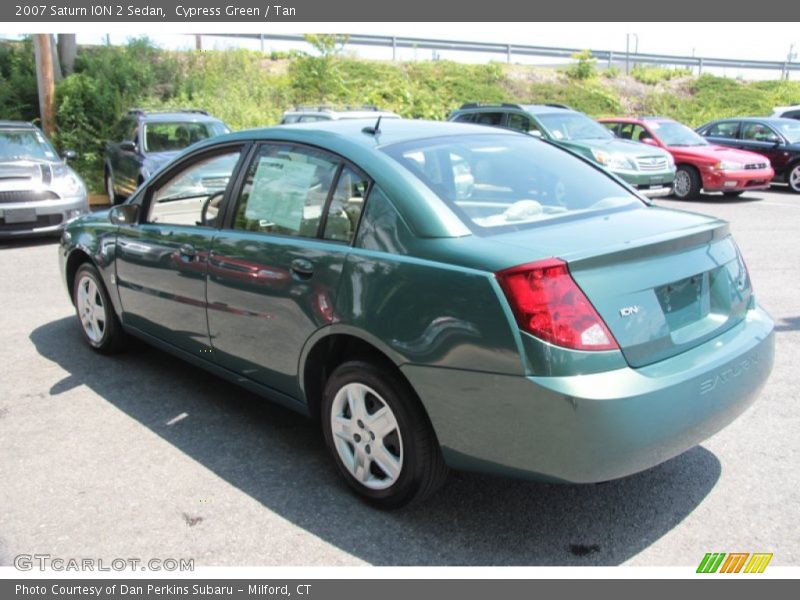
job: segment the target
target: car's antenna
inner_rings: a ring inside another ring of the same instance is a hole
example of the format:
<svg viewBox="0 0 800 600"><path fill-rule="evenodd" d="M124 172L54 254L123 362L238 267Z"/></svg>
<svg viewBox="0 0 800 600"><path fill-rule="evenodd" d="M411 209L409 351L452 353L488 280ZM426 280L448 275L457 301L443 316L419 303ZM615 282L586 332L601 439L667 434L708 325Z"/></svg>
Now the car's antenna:
<svg viewBox="0 0 800 600"><path fill-rule="evenodd" d="M370 127L368 126L362 129L362 132L366 133L366 134L375 136L380 132L379 128L382 116L379 116L374 127Z"/></svg>

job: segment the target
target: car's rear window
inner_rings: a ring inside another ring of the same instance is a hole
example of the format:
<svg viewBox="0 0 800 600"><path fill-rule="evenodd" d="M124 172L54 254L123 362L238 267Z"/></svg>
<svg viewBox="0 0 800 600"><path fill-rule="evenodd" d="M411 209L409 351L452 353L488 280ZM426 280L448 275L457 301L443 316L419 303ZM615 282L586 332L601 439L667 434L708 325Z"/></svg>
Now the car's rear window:
<svg viewBox="0 0 800 600"><path fill-rule="evenodd" d="M207 138L213 137L227 132L227 128L221 123L213 122L156 122L146 123L144 129L144 152L164 152L181 150L192 144Z"/></svg>
<svg viewBox="0 0 800 600"><path fill-rule="evenodd" d="M572 216L643 206L642 200L602 171L568 152L541 140L522 135L482 135L478 134L418 140L384 147L383 151L409 170L453 209L473 231L493 232L526 227Z"/></svg>

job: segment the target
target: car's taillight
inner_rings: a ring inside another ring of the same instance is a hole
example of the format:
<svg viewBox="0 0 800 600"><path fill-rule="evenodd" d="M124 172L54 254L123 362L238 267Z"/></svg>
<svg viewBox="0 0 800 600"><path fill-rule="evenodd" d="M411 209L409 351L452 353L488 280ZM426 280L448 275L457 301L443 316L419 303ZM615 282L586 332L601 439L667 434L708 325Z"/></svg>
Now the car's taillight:
<svg viewBox="0 0 800 600"><path fill-rule="evenodd" d="M564 261L554 258L511 268L497 273L496 276L510 304L521 329L555 345L578 350L607 350L618 349L618 344L588 299L572 278Z"/></svg>

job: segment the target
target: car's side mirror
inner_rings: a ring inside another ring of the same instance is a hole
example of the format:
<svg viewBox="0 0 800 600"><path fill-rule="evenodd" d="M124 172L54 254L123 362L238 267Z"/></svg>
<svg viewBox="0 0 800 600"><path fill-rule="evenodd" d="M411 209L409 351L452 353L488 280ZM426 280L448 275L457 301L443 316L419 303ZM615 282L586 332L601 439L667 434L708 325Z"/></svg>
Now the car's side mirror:
<svg viewBox="0 0 800 600"><path fill-rule="evenodd" d="M72 150L66 150L61 155L63 159L67 161L76 159L78 155L77 155L76 151Z"/></svg>
<svg viewBox="0 0 800 600"><path fill-rule="evenodd" d="M136 152L137 146L135 142L127 140L120 143L120 149L123 151L132 152Z"/></svg>
<svg viewBox="0 0 800 600"><path fill-rule="evenodd" d="M133 204L123 204L112 208L109 213L109 219L113 225L132 225L138 223L139 209L139 205Z"/></svg>
<svg viewBox="0 0 800 600"><path fill-rule="evenodd" d="M640 138L639 142L642 143L653 146L658 146L658 144L653 137L645 137L644 138Z"/></svg>
<svg viewBox="0 0 800 600"><path fill-rule="evenodd" d="M774 140L773 145L776 149L777 148L784 145L784 144L783 140L777 139L779 140Z"/></svg>

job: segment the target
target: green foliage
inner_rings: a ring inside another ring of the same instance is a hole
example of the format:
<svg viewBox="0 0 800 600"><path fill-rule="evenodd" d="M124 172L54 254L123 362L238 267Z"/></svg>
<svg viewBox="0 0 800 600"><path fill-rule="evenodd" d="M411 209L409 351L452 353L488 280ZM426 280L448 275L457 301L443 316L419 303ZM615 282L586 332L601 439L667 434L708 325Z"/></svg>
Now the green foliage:
<svg viewBox="0 0 800 600"><path fill-rule="evenodd" d="M649 65L639 64L635 64L631 70L631 76L641 83L649 85L655 85L661 82L670 80L675 78L692 76L691 70L683 68L667 68Z"/></svg>
<svg viewBox="0 0 800 600"><path fill-rule="evenodd" d="M621 74L620 68L613 64L607 68L602 72L602 76L607 79L614 79L618 78Z"/></svg>
<svg viewBox="0 0 800 600"><path fill-rule="evenodd" d="M38 119L39 115L38 96L32 41L28 38L22 42L6 42L0 43L0 116L4 119L30 121Z"/></svg>
<svg viewBox="0 0 800 600"><path fill-rule="evenodd" d="M622 110L622 102L620 97L613 89L596 80L582 82L573 81L566 85L561 82L534 84L531 89L531 103L544 103L553 102L565 104L574 109L594 116L620 114Z"/></svg>
<svg viewBox="0 0 800 600"><path fill-rule="evenodd" d="M311 97L319 103L323 103L346 93L346 84L341 72L339 59L348 37L334 34L306 34L304 39L318 52L319 56L308 55L300 56L292 63L291 70L293 81L293 86L298 96L303 97Z"/></svg>
<svg viewBox="0 0 800 600"><path fill-rule="evenodd" d="M572 58L576 61L566 69L566 74L570 79L579 80L587 80L596 77L596 64L597 60L593 57L591 51L587 49L580 52L573 54Z"/></svg>
<svg viewBox="0 0 800 600"><path fill-rule="evenodd" d="M101 190L103 185L103 160L104 141L111 137L110 132L114 124L113 120L98 118L97 115L109 114L115 104L115 90L102 84L99 80L84 73L76 73L67 78L56 88L56 119L58 126L54 141L59 148L78 151L78 158L70 164L82 175L91 190Z"/></svg>

